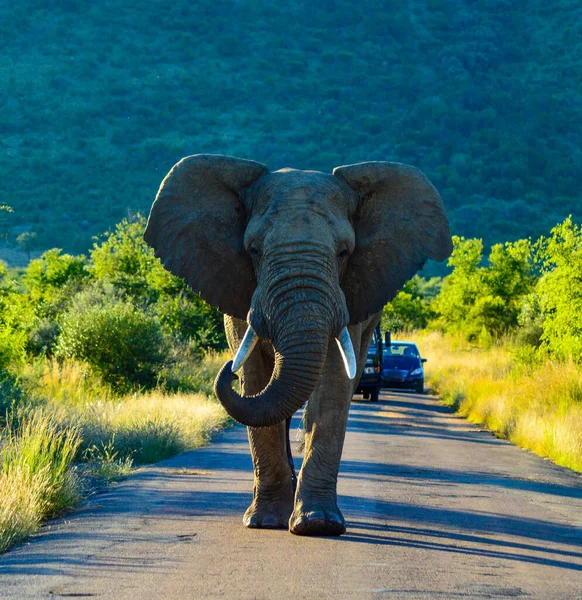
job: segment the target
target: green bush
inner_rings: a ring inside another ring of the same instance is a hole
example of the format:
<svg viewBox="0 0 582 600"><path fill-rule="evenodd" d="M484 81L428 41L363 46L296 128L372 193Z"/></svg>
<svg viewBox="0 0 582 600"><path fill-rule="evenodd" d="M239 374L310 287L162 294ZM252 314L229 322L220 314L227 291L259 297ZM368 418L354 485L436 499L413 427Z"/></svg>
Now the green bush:
<svg viewBox="0 0 582 600"><path fill-rule="evenodd" d="M541 344L541 338L543 333L544 315L541 309L539 297L535 291L524 298L518 318L519 326L516 339L519 346L538 348Z"/></svg>
<svg viewBox="0 0 582 600"><path fill-rule="evenodd" d="M415 276L406 283L393 300L384 307L382 317L382 329L386 331L393 331L423 329L434 316L434 312L431 308L430 302L440 288L441 278L432 278L428 281L418 276Z"/></svg>
<svg viewBox="0 0 582 600"><path fill-rule="evenodd" d="M571 359L582 363L582 226L574 224L570 216L565 221L552 229L550 237L539 241L539 256L543 264L543 274L538 283L536 291L538 295L543 318L541 339L543 348L556 358L562 360Z"/></svg>
<svg viewBox="0 0 582 600"><path fill-rule="evenodd" d="M184 281L168 272L154 255L153 249L146 244L143 238L145 220L141 215L137 215L131 220L126 219L117 225L114 231L106 233L103 240L95 245L91 252L92 272L97 281L114 287L119 293L148 308L158 317L167 334L181 343L187 341L197 347L199 355L208 349L215 350L224 349L226 344L221 315L218 310L210 306L187 287Z"/></svg>
<svg viewBox="0 0 582 600"><path fill-rule="evenodd" d="M191 349L196 349L196 353L199 357L209 350L220 350L226 348L226 341L223 328L223 317L217 310L210 306L197 295L186 289L175 295L163 294L152 308L167 332L178 342L183 343L187 342Z"/></svg>
<svg viewBox="0 0 582 600"><path fill-rule="evenodd" d="M453 236L454 249L448 263L453 269L452 273L444 279L441 293L430 306L438 316L438 323L445 331L462 333L467 339L475 341L481 340L488 345L491 338L498 338L517 328L524 298L531 292L536 282L532 246L529 240L521 240L494 245L489 256L488 265L481 266L483 245L481 240L475 239L466 240L461 237Z"/></svg>
<svg viewBox="0 0 582 600"><path fill-rule="evenodd" d="M102 237L102 241L94 245L90 255L93 264L92 273L97 280L110 283L130 296L136 298L144 299L148 302L155 302L162 293L173 295L178 293L186 288L185 283L180 279L168 272L154 255L154 251L144 242L143 235L146 223L144 217L138 214L132 220L124 219L115 228L114 232L106 232Z"/></svg>
<svg viewBox="0 0 582 600"><path fill-rule="evenodd" d="M87 363L117 392L122 393L138 388L148 389L155 386L169 358L169 347L158 319L128 302L103 294L93 292L82 292L74 301L69 311L63 316L56 354L63 357L73 358Z"/></svg>
<svg viewBox="0 0 582 600"><path fill-rule="evenodd" d="M27 297L34 315L29 324L29 332L27 344L27 350L33 354L52 356L60 330L58 323L58 316L67 310L73 297L92 279L87 268L85 256L74 256L62 253L60 249L55 248L47 251L38 259L30 261L22 280L27 294L22 296L23 300Z"/></svg>
<svg viewBox="0 0 582 600"><path fill-rule="evenodd" d="M86 259L84 255L76 256L65 254L59 248L54 248L43 253L41 257L30 261L25 273L23 280L27 290L35 301L43 301L52 300L59 290L72 282L80 282L89 278L90 274L86 267Z"/></svg>
<svg viewBox="0 0 582 600"><path fill-rule="evenodd" d="M28 298L14 290L13 282L0 284L0 373L9 370L15 371L25 361L29 332L33 326L35 319L33 308Z"/></svg>

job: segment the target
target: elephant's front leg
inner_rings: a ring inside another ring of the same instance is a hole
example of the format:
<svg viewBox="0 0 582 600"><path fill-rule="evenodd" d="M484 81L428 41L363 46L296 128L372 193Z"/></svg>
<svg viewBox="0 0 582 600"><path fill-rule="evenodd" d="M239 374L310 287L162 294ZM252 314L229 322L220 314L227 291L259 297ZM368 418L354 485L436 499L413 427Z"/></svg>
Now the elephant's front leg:
<svg viewBox="0 0 582 600"><path fill-rule="evenodd" d="M253 501L245 513L243 521L248 528L287 528L293 508L295 487L296 487L295 476L288 448L288 426L285 422L275 426L263 428L248 428L248 432L254 468L254 480Z"/></svg>
<svg viewBox="0 0 582 600"><path fill-rule="evenodd" d="M296 479L293 467L288 438L289 423L284 422L270 427L258 428L247 427L254 470L254 478L253 501L244 514L243 523L250 528L287 528L293 507ZM261 340L241 370L241 387L244 395L253 395L259 393L269 382L273 368L274 358L272 346L267 342ZM225 327L229 344L235 353L247 327L246 322L226 316Z"/></svg>
<svg viewBox="0 0 582 600"><path fill-rule="evenodd" d="M351 399L366 359L367 351L377 319L364 324L349 328L355 352L358 359L358 371L355 380L349 380L346 375L341 356L335 342L330 343L327 361L320 384L310 399L306 408L305 425L305 449L303 466L299 476L294 509L289 524L290 532L297 535L339 536L346 531L345 521L337 502L337 480Z"/></svg>

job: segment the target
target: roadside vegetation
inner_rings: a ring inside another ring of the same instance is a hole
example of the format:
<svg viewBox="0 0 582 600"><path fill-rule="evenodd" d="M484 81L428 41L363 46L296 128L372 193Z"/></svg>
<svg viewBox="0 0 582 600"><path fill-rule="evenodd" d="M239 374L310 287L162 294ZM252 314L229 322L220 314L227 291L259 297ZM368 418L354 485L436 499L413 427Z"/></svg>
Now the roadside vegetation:
<svg viewBox="0 0 582 600"><path fill-rule="evenodd" d="M225 413L212 396L212 381L227 352L221 316L163 268L142 239L144 218L127 219L96 240L88 256L67 254L52 248L19 271L0 268L0 552L26 537L45 519L65 512L97 486L127 474L134 465L153 462L207 442L215 431L229 423ZM383 327L394 332L416 330L423 353L429 357L427 380L455 410L506 438L572 469L582 471L582 286L582 228L569 217L537 241L523 240L494 245L484 261L482 240L455 237L449 275L443 279L414 277L383 311Z"/></svg>
<svg viewBox="0 0 582 600"><path fill-rule="evenodd" d="M534 363L523 362L520 347L510 340L501 342L486 350L468 343L462 339L443 336L435 331L427 335L422 334L416 338L428 360L426 364L426 377L429 386L440 394L443 402L471 421L485 426L499 436L568 468L582 473L582 371L573 361L559 362L548 359Z"/></svg>
<svg viewBox="0 0 582 600"><path fill-rule="evenodd" d="M522 240L493 246L487 261L483 261L483 245L480 239L454 238L454 251L449 260L450 274L442 280L413 278L384 310L383 326L395 332L416 330L413 335L427 358L426 377L429 385L440 394L444 402L472 421L486 426L498 435L566 467L582 472L582 251L582 227L569 218L552 229L551 234L536 241Z"/></svg>
<svg viewBox="0 0 582 600"><path fill-rule="evenodd" d="M221 406L212 399L212 382L219 367L224 361L225 342L220 315L164 270L142 240L143 218L123 222L96 242L88 257L64 254L59 250L49 250L18 273L2 268L0 286L0 553L29 536L47 518L64 513L97 487L127 474L134 465L154 462L208 442L214 432L226 426L229 421Z"/></svg>

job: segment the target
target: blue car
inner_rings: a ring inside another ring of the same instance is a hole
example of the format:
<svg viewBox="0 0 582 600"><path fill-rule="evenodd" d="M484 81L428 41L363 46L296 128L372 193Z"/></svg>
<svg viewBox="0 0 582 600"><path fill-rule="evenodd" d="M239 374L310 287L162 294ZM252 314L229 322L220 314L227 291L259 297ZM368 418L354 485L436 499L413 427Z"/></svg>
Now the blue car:
<svg viewBox="0 0 582 600"><path fill-rule="evenodd" d="M417 346L413 342L399 341L392 341L389 345L385 345L383 352L383 357L382 380L384 387L393 388L406 388L413 389L418 393L424 393L424 374L423 363L427 361L420 356Z"/></svg>

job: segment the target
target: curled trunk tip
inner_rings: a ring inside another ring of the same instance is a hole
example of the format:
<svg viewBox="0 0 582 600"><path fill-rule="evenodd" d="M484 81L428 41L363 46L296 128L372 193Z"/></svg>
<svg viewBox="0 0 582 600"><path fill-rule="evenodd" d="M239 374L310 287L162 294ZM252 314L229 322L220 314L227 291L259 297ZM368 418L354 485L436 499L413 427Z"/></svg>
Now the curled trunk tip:
<svg viewBox="0 0 582 600"><path fill-rule="evenodd" d="M318 384L325 363L329 341L329 334L322 330L316 338L309 343L305 342L305 336L300 332L294 331L291 338L275 353L275 364L270 381L259 394L247 396L241 395L232 389L232 382L239 378L232 372L233 361L227 362L217 375L214 388L216 395L228 414L238 422L251 427L265 427L275 425L289 418L306 403Z"/></svg>

